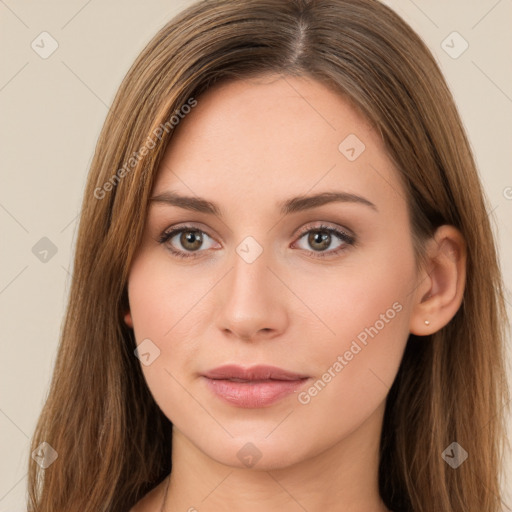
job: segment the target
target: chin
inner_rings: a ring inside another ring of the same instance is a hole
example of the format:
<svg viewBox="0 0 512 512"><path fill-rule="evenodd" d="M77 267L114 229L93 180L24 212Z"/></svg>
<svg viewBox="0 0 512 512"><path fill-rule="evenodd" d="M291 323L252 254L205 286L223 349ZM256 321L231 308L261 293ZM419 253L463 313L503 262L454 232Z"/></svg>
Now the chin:
<svg viewBox="0 0 512 512"><path fill-rule="evenodd" d="M233 439L223 445L219 443L214 453L210 450L205 450L205 453L211 458L224 465L240 469L251 469L263 471L283 469L298 463L308 456L304 453L298 453L295 443L293 446L288 443L275 440L269 443L269 440L247 437L240 439Z"/></svg>

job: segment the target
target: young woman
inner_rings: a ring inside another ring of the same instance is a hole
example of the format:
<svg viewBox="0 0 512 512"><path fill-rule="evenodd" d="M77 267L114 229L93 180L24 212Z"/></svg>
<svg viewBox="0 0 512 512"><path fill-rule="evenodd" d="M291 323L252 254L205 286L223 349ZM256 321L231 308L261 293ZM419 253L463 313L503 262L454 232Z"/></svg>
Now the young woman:
<svg viewBox="0 0 512 512"><path fill-rule="evenodd" d="M472 153L453 100L433 56L412 29L390 9L374 0L214 0L197 2L165 26L144 49L123 81L98 142L84 197L70 297L51 389L34 436L29 485L31 511L232 511L457 512L501 510L500 477L508 399L504 353L506 315L495 245Z"/></svg>

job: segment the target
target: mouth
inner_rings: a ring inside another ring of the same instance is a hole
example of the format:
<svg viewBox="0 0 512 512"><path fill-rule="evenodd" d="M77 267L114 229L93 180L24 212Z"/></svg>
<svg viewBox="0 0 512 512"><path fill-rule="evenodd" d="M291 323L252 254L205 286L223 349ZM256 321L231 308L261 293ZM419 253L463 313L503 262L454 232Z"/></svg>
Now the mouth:
<svg viewBox="0 0 512 512"><path fill-rule="evenodd" d="M211 392L225 402L243 408L257 408L269 406L296 391L311 378L306 375L289 371L273 366L256 366L249 368L245 368L235 365L225 365L206 372L202 376Z"/></svg>

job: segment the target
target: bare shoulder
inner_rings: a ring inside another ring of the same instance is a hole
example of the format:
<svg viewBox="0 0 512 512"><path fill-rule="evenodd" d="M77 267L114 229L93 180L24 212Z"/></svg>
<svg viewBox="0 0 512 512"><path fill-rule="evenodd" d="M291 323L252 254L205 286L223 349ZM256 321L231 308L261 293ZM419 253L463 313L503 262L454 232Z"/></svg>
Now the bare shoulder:
<svg viewBox="0 0 512 512"><path fill-rule="evenodd" d="M150 491L140 500L131 508L129 512L159 512L163 499L164 484L165 480Z"/></svg>

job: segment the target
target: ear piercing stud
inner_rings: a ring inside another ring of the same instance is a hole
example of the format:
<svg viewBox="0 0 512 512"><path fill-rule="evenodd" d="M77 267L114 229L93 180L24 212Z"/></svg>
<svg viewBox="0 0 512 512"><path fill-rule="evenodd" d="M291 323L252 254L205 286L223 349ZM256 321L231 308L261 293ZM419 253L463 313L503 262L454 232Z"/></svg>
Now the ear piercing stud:
<svg viewBox="0 0 512 512"><path fill-rule="evenodd" d="M430 325L430 321L426 320L424 321L427 326Z"/></svg>

